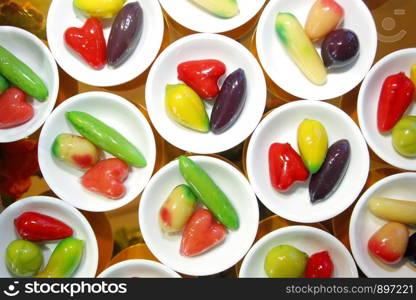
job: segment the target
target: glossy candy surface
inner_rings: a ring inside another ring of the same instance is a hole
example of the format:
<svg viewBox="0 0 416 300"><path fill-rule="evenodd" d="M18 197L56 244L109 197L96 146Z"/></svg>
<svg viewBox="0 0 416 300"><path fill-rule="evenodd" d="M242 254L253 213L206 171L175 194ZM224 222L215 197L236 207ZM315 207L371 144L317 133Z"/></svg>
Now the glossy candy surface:
<svg viewBox="0 0 416 300"><path fill-rule="evenodd" d="M34 110L31 104L27 102L25 94L20 89L12 87L8 89L2 94L0 94L0 129L10 128L18 126L25 123L29 121L33 118L34 114Z"/></svg>
<svg viewBox="0 0 416 300"><path fill-rule="evenodd" d="M325 66L330 69L335 68L341 68L351 64L356 61L356 60L359 55L360 47L360 43L357 35L353 31L345 29L339 29L329 33L325 38L322 44L321 49L321 55Z"/></svg>
<svg viewBox="0 0 416 300"><path fill-rule="evenodd" d="M41 101L47 100L49 94L48 90L43 80L28 66L22 61L11 53L5 48L0 45L0 74L28 95L33 97Z"/></svg>
<svg viewBox="0 0 416 300"><path fill-rule="evenodd" d="M309 172L298 153L292 148L290 144L275 143L270 146L269 151L269 173L271 182L274 188L279 192L288 190L296 181L303 181L307 180L309 176Z"/></svg>
<svg viewBox="0 0 416 300"><path fill-rule="evenodd" d="M183 231L180 249L180 254L184 256L194 256L199 255L213 248L224 240L227 232L226 228L221 224L217 223L211 212L205 209L200 209L195 211L187 223Z"/></svg>
<svg viewBox="0 0 416 300"><path fill-rule="evenodd" d="M45 268L38 274L34 277L41 278L66 278L71 277L78 267L81 261L83 255L84 249L84 241L71 237L65 239L60 241L54 250Z"/></svg>
<svg viewBox="0 0 416 300"><path fill-rule="evenodd" d="M392 135L392 141L394 149L400 154L407 157L416 157L416 116L407 116L398 121L393 128Z"/></svg>
<svg viewBox="0 0 416 300"><path fill-rule="evenodd" d="M239 218L237 212L228 198L225 194L204 170L190 158L183 156L179 156L179 166L181 174L197 198L202 201L205 206L211 211L217 220L228 228L234 230L239 229Z"/></svg>
<svg viewBox="0 0 416 300"><path fill-rule="evenodd" d="M14 276L23 277L28 277L37 274L43 263L43 258L42 251L38 245L29 241L21 240L15 240L9 244L6 250L5 256L5 260L7 268Z"/></svg>
<svg viewBox="0 0 416 300"><path fill-rule="evenodd" d="M181 231L179 230L183 229L186 223L191 216L195 208L196 208L197 200L191 189L186 185L182 184L174 188L171 192L168 197L163 204L159 212L159 223L163 232L168 232L166 233Z"/></svg>
<svg viewBox="0 0 416 300"><path fill-rule="evenodd" d="M313 83L317 85L322 85L326 83L327 79L327 72L321 58L315 48L311 41L306 34L302 26L294 15L290 13L278 13L275 23L275 28L279 38L286 50L288 54L307 78Z"/></svg>
<svg viewBox="0 0 416 300"><path fill-rule="evenodd" d="M184 82L196 92L201 98L210 99L214 98L219 94L218 80L225 74L226 70L225 64L218 60L212 59L207 59L205 60L196 60L184 62L178 65L177 69L178 73L178 79Z"/></svg>
<svg viewBox="0 0 416 300"><path fill-rule="evenodd" d="M416 64L413 64L411 67L411 72L410 70L411 77L410 77L412 82L413 82L416 87Z"/></svg>
<svg viewBox="0 0 416 300"><path fill-rule="evenodd" d="M7 80L0 74L0 95L6 90L9 88L9 84Z"/></svg>
<svg viewBox="0 0 416 300"><path fill-rule="evenodd" d="M328 252L329 251L323 251L318 253L313 254L308 260L305 273L305 278L331 278L333 274L334 269L334 265Z"/></svg>
<svg viewBox="0 0 416 300"><path fill-rule="evenodd" d="M88 190L106 197L112 199L118 199L124 196L126 192L126 188L123 182L127 179L129 172L129 168L127 164L121 160L116 158L110 158L99 162L87 171L81 178L81 185Z"/></svg>
<svg viewBox="0 0 416 300"><path fill-rule="evenodd" d="M38 242L56 240L63 239L72 236L73 232L72 228L63 222L50 216L42 214L35 212L30 211L23 213L13 221L17 232L23 239L34 242Z"/></svg>
<svg viewBox="0 0 416 300"><path fill-rule="evenodd" d="M331 196L338 187L344 176L348 167L351 151L349 142L346 140L340 140L329 147L324 163L318 172L312 175L309 185L309 189L310 199L312 203L320 200L324 200Z"/></svg>
<svg viewBox="0 0 416 300"><path fill-rule="evenodd" d="M223 18L231 18L239 14L240 11L236 0L189 0L192 2L207 11L218 17Z"/></svg>
<svg viewBox="0 0 416 300"><path fill-rule="evenodd" d="M317 0L310 9L306 23L305 28L306 33L310 39L314 41L323 38L332 31L340 24L344 17L344 9L336 1L332 0Z"/></svg>
<svg viewBox="0 0 416 300"><path fill-rule="evenodd" d="M370 252L372 254L382 261L387 264L394 264L400 261L403 257L407 248L409 232L406 226L400 223L394 222L389 222L381 228L372 236L368 242L368 249Z"/></svg>
<svg viewBox="0 0 416 300"><path fill-rule="evenodd" d="M117 67L124 63L129 58L136 48L141 36L143 28L143 11L138 2L135 2L126 4L117 15L112 25L107 47L107 61L110 66Z"/></svg>
<svg viewBox="0 0 416 300"><path fill-rule="evenodd" d="M246 99L247 83L245 74L242 69L237 69L226 78L222 86L213 108L210 121L212 131L216 134L220 134L228 129L236 122L244 107Z"/></svg>
<svg viewBox="0 0 416 300"><path fill-rule="evenodd" d="M91 18L87 20L82 28L73 27L69 28L65 31L64 37L67 44L73 50L86 62L93 68L99 70L104 68L107 59L106 54L106 42L104 36L102 23L98 19L94 18Z"/></svg>
<svg viewBox="0 0 416 300"><path fill-rule="evenodd" d="M70 134L61 134L56 137L52 146L52 154L57 158L77 168L83 169L87 169L91 167L97 163L100 159L102 155L101 151L93 144L85 138L76 135Z"/></svg>
<svg viewBox="0 0 416 300"><path fill-rule="evenodd" d="M368 202L368 207L373 214L389 221L395 221L400 223L412 225L416 225L416 202L411 201L399 200L388 198L373 198Z"/></svg>
<svg viewBox="0 0 416 300"><path fill-rule="evenodd" d="M74 0L74 6L82 11L89 16L103 18L111 18L115 16L122 8L126 0Z"/></svg>
<svg viewBox="0 0 416 300"><path fill-rule="evenodd" d="M129 141L117 131L91 115L85 112L71 111L65 113L66 117L74 127L81 135L100 148L131 165L139 167L144 167L147 165L146 160L142 153Z"/></svg>
<svg viewBox="0 0 416 300"><path fill-rule="evenodd" d="M264 269L266 273L269 278L298 278L303 277L308 258L307 254L292 246L288 245L280 245L273 248L267 253L264 264Z"/></svg>
<svg viewBox="0 0 416 300"><path fill-rule="evenodd" d="M198 94L185 84L179 84L175 85L167 85L166 87L165 106L169 116L176 122L190 129L202 132L208 132L210 128L209 119L203 103Z"/></svg>
<svg viewBox="0 0 416 300"><path fill-rule="evenodd" d="M325 159L328 148L328 138L326 130L324 126L318 121L305 119L299 126L297 132L297 138L299 150L302 158L305 165L309 170L312 174L316 173L321 167Z"/></svg>
<svg viewBox="0 0 416 300"><path fill-rule="evenodd" d="M416 266L416 233L413 233L410 237L408 242L408 246L405 255L408 260L409 258L410 263L414 266Z"/></svg>
<svg viewBox="0 0 416 300"><path fill-rule="evenodd" d="M384 132L390 131L401 118L412 102L414 93L415 86L411 80L402 72L388 76L383 83L378 104L377 119L377 123L379 131Z"/></svg>

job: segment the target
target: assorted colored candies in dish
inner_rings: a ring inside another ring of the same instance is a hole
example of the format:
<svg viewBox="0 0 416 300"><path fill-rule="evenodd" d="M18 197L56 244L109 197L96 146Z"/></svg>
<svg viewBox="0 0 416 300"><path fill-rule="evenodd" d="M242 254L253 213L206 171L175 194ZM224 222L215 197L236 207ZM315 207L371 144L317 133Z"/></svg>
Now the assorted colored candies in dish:
<svg viewBox="0 0 416 300"><path fill-rule="evenodd" d="M71 277L77 269L82 259L84 251L84 242L73 237L73 229L63 222L50 216L32 211L26 211L19 216L14 220L15 230L21 238L10 242L6 249L5 259L6 267L13 276L20 277L53 278L64 278ZM41 269L44 263L44 258L42 250L42 242L49 242L56 240L57 244L48 261L43 269Z"/></svg>

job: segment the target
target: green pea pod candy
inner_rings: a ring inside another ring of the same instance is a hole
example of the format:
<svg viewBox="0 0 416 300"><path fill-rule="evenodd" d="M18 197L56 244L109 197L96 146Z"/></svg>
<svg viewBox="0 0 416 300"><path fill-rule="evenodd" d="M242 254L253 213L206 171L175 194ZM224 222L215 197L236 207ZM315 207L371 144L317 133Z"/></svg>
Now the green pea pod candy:
<svg viewBox="0 0 416 300"><path fill-rule="evenodd" d="M117 131L89 114L84 112L74 111L66 112L66 117L79 133L85 138L105 151L133 166L141 167L145 167L147 164L146 160L140 151L136 147Z"/></svg>
<svg viewBox="0 0 416 300"><path fill-rule="evenodd" d="M37 274L35 277L40 278L68 278L75 272L79 265L81 261L83 255L84 247L84 241L71 237L61 240L54 250L44 270Z"/></svg>
<svg viewBox="0 0 416 300"><path fill-rule="evenodd" d="M7 80L1 75L0 76L0 94L1 94L6 90L9 88L9 84Z"/></svg>
<svg viewBox="0 0 416 300"><path fill-rule="evenodd" d="M239 219L236 211L227 197L206 172L192 160L184 156L179 156L179 164L180 172L192 191L214 215L218 221L228 228L235 230L239 228Z"/></svg>
<svg viewBox="0 0 416 300"><path fill-rule="evenodd" d="M0 74L6 78L10 83L12 83L22 90L27 94L41 101L47 100L49 94L48 90L46 86L40 77L29 67L19 59L2 46L0 46Z"/></svg>

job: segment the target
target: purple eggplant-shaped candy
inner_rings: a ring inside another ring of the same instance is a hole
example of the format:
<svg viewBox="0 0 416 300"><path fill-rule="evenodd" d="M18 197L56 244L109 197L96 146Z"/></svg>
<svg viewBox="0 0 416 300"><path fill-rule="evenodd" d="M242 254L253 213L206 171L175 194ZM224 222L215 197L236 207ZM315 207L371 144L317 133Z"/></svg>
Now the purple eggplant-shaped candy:
<svg viewBox="0 0 416 300"><path fill-rule="evenodd" d="M245 103L247 86L245 72L241 69L237 69L226 78L221 88L216 100L210 118L212 133L219 134L230 128L238 118L242 111Z"/></svg>
<svg viewBox="0 0 416 300"><path fill-rule="evenodd" d="M112 25L107 47L107 61L110 66L115 68L118 67L128 59L137 46L141 36L143 27L143 11L138 2L133 2L124 6L117 15Z"/></svg>
<svg viewBox="0 0 416 300"><path fill-rule="evenodd" d="M359 55L359 51L360 45L359 40L357 36L353 31L345 29L338 29L328 34L324 40L321 47L321 52L323 61L326 67L330 69L333 68L340 68L348 65L354 62Z"/></svg>
<svg viewBox="0 0 416 300"><path fill-rule="evenodd" d="M405 255L413 266L416 266L416 233L413 233L410 237L408 243L407 249Z"/></svg>
<svg viewBox="0 0 416 300"><path fill-rule="evenodd" d="M321 167L318 172L312 175L309 186L310 201L313 203L317 201L326 199L336 190L345 174L349 163L350 153L350 143L344 139L338 141L329 147L326 157Z"/></svg>

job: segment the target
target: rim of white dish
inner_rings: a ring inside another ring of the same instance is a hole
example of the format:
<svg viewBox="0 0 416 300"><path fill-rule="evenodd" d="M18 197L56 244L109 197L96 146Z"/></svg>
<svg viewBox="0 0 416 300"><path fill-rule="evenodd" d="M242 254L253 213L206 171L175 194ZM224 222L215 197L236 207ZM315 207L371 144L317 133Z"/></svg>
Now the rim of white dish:
<svg viewBox="0 0 416 300"><path fill-rule="evenodd" d="M52 68L53 75L53 79L54 83L52 89L49 90L49 95L47 100L41 102L41 104L47 106L47 109L43 112L43 116L36 122L27 130L15 135L10 139L3 139L0 135L0 143L5 143L17 141L26 137L32 134L41 127L46 120L49 115L52 111L55 105L57 99L59 88L59 77L58 68L55 60L51 52L45 44L36 36L28 31L22 29L17 27L11 26L0 26L0 32L5 31L9 32L13 32L23 36L29 40L42 50L43 55L47 58L47 62ZM8 130L9 129L0 129L0 132Z"/></svg>
<svg viewBox="0 0 416 300"><path fill-rule="evenodd" d="M357 111L359 124L364 137L366 141L369 146L379 158L391 165L400 169L405 170L412 171L416 171L416 163L413 168L410 164L402 163L392 159L387 155L380 148L374 140L370 131L367 126L365 121L364 110L364 103L370 99L364 99L364 95L365 91L368 87L368 83L372 78L384 65L386 63L392 59L400 56L404 54L413 53L416 55L416 48L406 48L391 53L387 55L378 61L367 74L362 84L358 95L357 106ZM413 159L409 158L407 159L410 161Z"/></svg>

